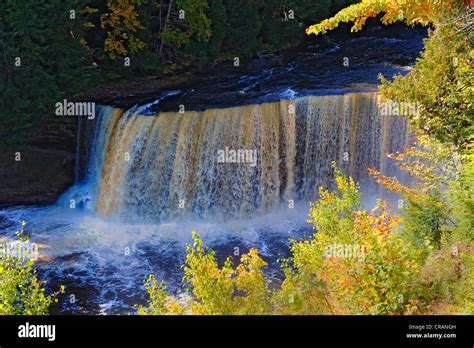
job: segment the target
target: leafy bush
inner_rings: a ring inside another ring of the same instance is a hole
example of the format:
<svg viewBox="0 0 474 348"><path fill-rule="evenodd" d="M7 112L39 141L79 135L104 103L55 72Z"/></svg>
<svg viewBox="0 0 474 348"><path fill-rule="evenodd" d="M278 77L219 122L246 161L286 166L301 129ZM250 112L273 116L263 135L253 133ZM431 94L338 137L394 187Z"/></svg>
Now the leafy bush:
<svg viewBox="0 0 474 348"><path fill-rule="evenodd" d="M42 283L37 277L31 261L25 263L16 258L6 257L0 258L0 315L43 315L48 314L50 305L52 302L52 297L46 295Z"/></svg>
<svg viewBox="0 0 474 348"><path fill-rule="evenodd" d="M184 269L185 274L183 279L189 286L188 290L192 294L192 298L178 299L167 294L163 283L159 284L152 274L145 284L150 297L147 308L140 306L138 313L143 314L157 315L164 314L204 314L208 315L265 314L270 311L270 295L262 269L266 264L259 256L255 249L251 249L248 254L242 255L240 264L234 269L230 257L225 261L223 266L219 268L214 252L204 247L196 232L193 231L194 244L187 247L188 252Z"/></svg>
<svg viewBox="0 0 474 348"><path fill-rule="evenodd" d="M401 170L407 173L412 179L413 183L410 187L399 182L397 178L384 176L374 168L369 168L369 174L375 178L377 182L390 191L401 194L403 199L401 210L404 217L404 234L420 245L424 243L433 243L439 247L444 233L452 230L455 224L450 217L453 213L453 207L447 194L456 178L456 174L460 169L462 165L457 156L453 156L456 152L455 146L447 146L425 135L419 135L416 142L411 146L395 154L389 154L388 157L395 161Z"/></svg>
<svg viewBox="0 0 474 348"><path fill-rule="evenodd" d="M383 201L370 212L361 209L360 194L355 183L336 170L336 181L339 192L331 192L321 189L319 201L310 208L310 221L314 226L315 232L312 238L294 243L291 249L292 257L285 265L286 278L282 287L283 298L294 298L294 303L284 309L283 313L296 314L402 314L414 303L410 298L412 280L420 272L419 258L422 252L399 234L399 217L391 213Z"/></svg>
<svg viewBox="0 0 474 348"><path fill-rule="evenodd" d="M3 254L0 257L0 315L45 315L49 313L49 307L53 301L57 301L55 297L61 292L64 292L64 286L57 294L46 295L43 287L43 283L38 279L34 268L32 259L25 261L23 255L12 256ZM23 229L26 223L22 221L22 230L17 233L23 242L27 241L27 238L23 237ZM3 244L4 241L0 240Z"/></svg>
<svg viewBox="0 0 474 348"><path fill-rule="evenodd" d="M429 33L429 37L425 41L425 49L414 68L405 76L396 76L392 82L382 79L381 91L384 97L403 102L417 103L421 108L418 114L410 115L409 119L415 129L422 129L440 141L452 143L462 151L467 149L469 142L469 136L473 131L473 123L474 115L472 101L473 69L473 52L471 44L472 34L468 34L462 31L463 21L449 17Z"/></svg>
<svg viewBox="0 0 474 348"><path fill-rule="evenodd" d="M417 143L402 152L389 156L398 162L400 168L416 179L415 187L411 188L403 185L395 178L385 177L372 168L369 172L384 186L388 189L402 194L405 204L401 210L404 221L403 235L419 246L432 245L437 249L425 251L425 262L419 278L416 282L419 289L418 296L425 305L424 311L430 313L472 313L473 298L470 292L474 276L473 262L474 258L473 246L474 232L473 214L474 208L474 197L473 186L474 176L472 155L468 152L459 157L454 146L446 145L425 135L419 137Z"/></svg>

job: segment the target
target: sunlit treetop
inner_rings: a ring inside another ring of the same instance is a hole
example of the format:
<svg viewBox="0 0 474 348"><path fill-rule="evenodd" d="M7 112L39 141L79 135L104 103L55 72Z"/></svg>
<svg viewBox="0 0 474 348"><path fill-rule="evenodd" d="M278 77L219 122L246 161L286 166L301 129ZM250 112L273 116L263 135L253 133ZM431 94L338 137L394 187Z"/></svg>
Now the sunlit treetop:
<svg viewBox="0 0 474 348"><path fill-rule="evenodd" d="M368 18L375 17L383 13L381 20L382 24L391 24L398 21L404 22L408 25L414 25L419 24L426 25L430 23L437 23L443 18L469 4L469 0L368 0L362 0L361 2L347 7L339 12L333 17L311 26L307 28L306 34L323 34L338 27L340 23L346 23L350 22L354 23L350 31L354 32L360 30L364 25Z"/></svg>

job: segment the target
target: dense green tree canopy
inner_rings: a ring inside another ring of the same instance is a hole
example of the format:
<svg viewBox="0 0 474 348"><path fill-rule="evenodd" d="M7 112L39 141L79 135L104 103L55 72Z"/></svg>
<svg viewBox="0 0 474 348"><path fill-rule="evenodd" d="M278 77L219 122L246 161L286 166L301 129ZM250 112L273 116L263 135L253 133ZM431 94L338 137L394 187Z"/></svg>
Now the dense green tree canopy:
<svg viewBox="0 0 474 348"><path fill-rule="evenodd" d="M20 1L7 0L0 3L0 42L2 42L2 59L0 59L0 135L3 141L12 139L10 135L33 129L38 126L42 120L53 112L53 105L68 92L76 92L88 83L89 76L88 72L92 66L92 52L79 42L84 34L85 17L81 10L85 4L85 1L65 0L50 0L42 2Z"/></svg>

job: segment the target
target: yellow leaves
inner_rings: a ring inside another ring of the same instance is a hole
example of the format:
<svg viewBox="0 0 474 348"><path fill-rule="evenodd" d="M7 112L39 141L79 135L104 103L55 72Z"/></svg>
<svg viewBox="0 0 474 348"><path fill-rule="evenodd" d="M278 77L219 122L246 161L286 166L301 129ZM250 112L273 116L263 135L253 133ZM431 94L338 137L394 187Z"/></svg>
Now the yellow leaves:
<svg viewBox="0 0 474 348"><path fill-rule="evenodd" d="M349 187L349 183L348 183L347 179L341 176L336 176L336 182L338 189L342 191L343 190L348 188Z"/></svg>
<svg viewBox="0 0 474 348"><path fill-rule="evenodd" d="M112 59L113 59L118 55L124 55L128 52L127 51L124 45L124 40L116 39L114 39L113 35L110 33L108 33L108 37L106 39L104 43L105 47L105 50L109 52Z"/></svg>
<svg viewBox="0 0 474 348"><path fill-rule="evenodd" d="M306 31L307 35L313 34L317 35L326 33L327 31L335 29L340 23L355 22L350 31L357 31L361 29L367 19L367 18L375 16L382 11L376 6L380 2L385 2L382 0L365 0L360 3L352 5L342 10L333 17L325 20L318 24L309 27Z"/></svg>
<svg viewBox="0 0 474 348"><path fill-rule="evenodd" d="M267 264L264 260L259 257L257 249L251 248L248 253L241 256L241 262L237 268L237 273L250 272L252 272L261 268L265 266L267 266Z"/></svg>
<svg viewBox="0 0 474 348"><path fill-rule="evenodd" d="M95 13L99 11L97 8L93 8L89 6L86 6L83 11L83 13L90 14L91 14Z"/></svg>
<svg viewBox="0 0 474 348"><path fill-rule="evenodd" d="M91 22L85 22L84 24L84 28L87 30L94 28L96 26ZM85 41L82 37L81 40L84 40Z"/></svg>
<svg viewBox="0 0 474 348"><path fill-rule="evenodd" d="M162 282L158 284L156 277L154 275L150 275L145 283L147 292L148 292L150 298L148 301L148 308L142 306L138 306L138 315L156 315L175 314L179 314L183 312L183 308L179 304L173 297L167 295L164 283Z"/></svg>
<svg viewBox="0 0 474 348"><path fill-rule="evenodd" d="M318 24L310 26L306 30L307 35L314 34L316 35L323 34L338 27L340 23L354 22L350 32L358 31L364 26L367 19L378 15L383 12L384 14L381 20L383 24L391 24L398 21L404 21L407 25L436 23L440 18L450 12L459 10L460 6L453 6L452 0L428 0L424 1L388 0L363 0L358 3L345 8L336 14L334 17L324 20Z"/></svg>
<svg viewBox="0 0 474 348"><path fill-rule="evenodd" d="M440 191L447 187L451 181L455 180L452 174L456 172L457 162L453 146L445 146L423 134L419 134L415 143L401 152L387 155L390 159L394 160L400 169L416 180L413 189L400 183L397 178L384 176L380 172L373 168L369 168L368 173L380 184L390 191L399 193L403 195L405 200L414 204L420 204L420 202L432 200L430 195ZM444 207L444 203L434 201L432 208L436 208L436 204L440 210Z"/></svg>
<svg viewBox="0 0 474 348"><path fill-rule="evenodd" d="M422 270L425 248L414 244L399 231L401 217L393 213L387 203L380 199L374 209L367 211L361 206L357 186L354 181L335 170L338 191L333 192L321 189L321 200L310 205L310 218L316 231L311 238L291 243L292 258L283 261L284 281L280 290L269 291L262 269L267 265L255 248L241 256L239 264L234 269L230 257L220 268L213 252L207 249L195 231L193 231L193 244L188 247L184 280L189 284L192 297L183 308L176 299L165 295L158 287L150 296L155 299L154 306L165 313L178 312L194 314L266 314L270 313L287 314L398 314L420 313L421 302L416 299L418 288L417 280ZM363 249L362 255L336 252L339 246ZM396 155L402 162L418 154L418 149L410 148L405 153ZM371 175L381 177L380 173L372 168ZM426 248L432 247L430 240ZM391 180L392 186L398 182Z"/></svg>
<svg viewBox="0 0 474 348"><path fill-rule="evenodd" d="M57 302L56 296L63 291L63 286L57 294L46 295L42 281L37 278L35 269L33 267L33 261L26 262L20 258L5 255L0 255L0 315L46 315L49 311L49 307L52 302ZM21 227L21 232L23 232L26 222L22 220Z"/></svg>
<svg viewBox="0 0 474 348"><path fill-rule="evenodd" d="M188 305L191 314L264 314L269 312L270 297L265 278L261 268L267 265L265 261L261 259L256 249L252 249L246 254L242 255L240 263L234 270L230 256L220 268L213 252L205 248L202 241L195 231L192 231L193 243L187 247L188 252L184 269L185 275L183 279L190 287L193 296ZM154 302L161 301L159 308L163 308L166 303L165 313L169 313L177 304L170 296L157 297Z"/></svg>
<svg viewBox="0 0 474 348"><path fill-rule="evenodd" d="M299 242L292 247L297 273L305 276L300 279L300 286L309 282L323 282L328 301L327 310L336 314L350 313L385 314L403 313L405 304L394 300L403 289L405 284L411 281L418 271L417 260L420 253L397 233L401 218L391 212L386 202L379 201L376 207L369 212L362 209L354 209L357 205L351 205L352 214L332 215L336 207L347 207L345 201L352 197L350 193L354 186L349 179L344 180L339 172L337 179L340 196L325 191L322 197L324 204L320 201L311 206L311 216L316 217L317 231L312 240ZM323 251L327 245L350 243L365 251L361 259L349 254L325 255ZM334 219L331 224L324 221L323 217ZM332 208L325 206L330 197ZM345 226L350 229L341 229L336 226ZM375 169L371 173L380 175Z"/></svg>
<svg viewBox="0 0 474 348"><path fill-rule="evenodd" d="M104 43L105 51L109 53L110 58L114 59L118 56L125 56L128 52L127 47L133 54L143 49L145 45L141 40L136 37L134 33L144 28L139 19L137 8L143 4L144 0L116 0L114 1L108 1L107 4L108 12L101 15L101 28L110 30L107 33L107 37Z"/></svg>

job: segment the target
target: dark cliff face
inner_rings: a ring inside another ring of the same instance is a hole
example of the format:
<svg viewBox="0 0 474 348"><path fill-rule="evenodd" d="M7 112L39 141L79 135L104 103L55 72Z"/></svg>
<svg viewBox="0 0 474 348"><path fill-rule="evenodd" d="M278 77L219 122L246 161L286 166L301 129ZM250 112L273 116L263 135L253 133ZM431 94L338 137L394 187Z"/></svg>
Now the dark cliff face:
<svg viewBox="0 0 474 348"><path fill-rule="evenodd" d="M77 119L65 117L52 117L32 140L26 145L3 148L0 151L0 207L16 205L40 205L54 203L62 192L74 183L75 177L74 171L75 167L76 137Z"/></svg>

